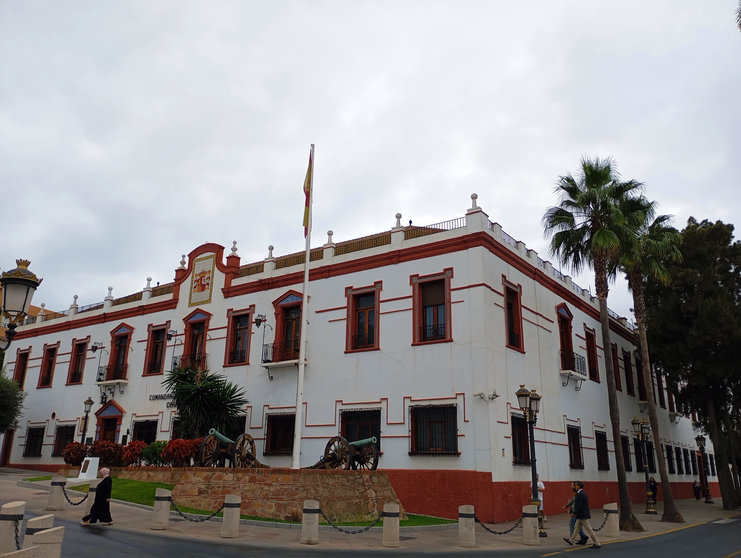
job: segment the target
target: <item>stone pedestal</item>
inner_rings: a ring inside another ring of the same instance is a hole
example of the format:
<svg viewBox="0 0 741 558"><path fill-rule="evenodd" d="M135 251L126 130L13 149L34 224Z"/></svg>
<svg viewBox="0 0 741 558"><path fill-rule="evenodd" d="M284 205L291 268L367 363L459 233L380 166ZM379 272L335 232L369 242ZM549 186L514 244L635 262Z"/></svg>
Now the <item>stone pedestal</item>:
<svg viewBox="0 0 741 558"><path fill-rule="evenodd" d="M64 505L64 495L63 490L66 484L66 478L58 476L52 477L51 486L51 491L49 497L48 504L46 509L52 511L62 510Z"/></svg>
<svg viewBox="0 0 741 558"><path fill-rule="evenodd" d="M170 511L170 505L172 501L172 495L171 491L160 488L156 489L152 521L150 528L154 530L165 530L168 526Z"/></svg>
<svg viewBox="0 0 741 558"><path fill-rule="evenodd" d="M538 517L538 506L534 505L527 505L522 507L523 544L533 546L539 546L540 544Z"/></svg>
<svg viewBox="0 0 741 558"><path fill-rule="evenodd" d="M459 518L458 522L459 528L458 546L468 548L476 547L475 530L475 522L474 505L461 505L459 508Z"/></svg>
<svg viewBox="0 0 741 558"><path fill-rule="evenodd" d="M603 506L603 510L607 515L606 523L603 530L603 534L608 537L619 537L619 524L618 503L608 503Z"/></svg>
<svg viewBox="0 0 741 558"><path fill-rule="evenodd" d="M2 505L0 508L0 553L12 552L17 550L15 542L17 528L19 537L26 505L26 501L13 501Z"/></svg>
<svg viewBox="0 0 741 558"><path fill-rule="evenodd" d="M220 536L223 538L235 538L239 537L241 497L238 495L226 495L225 498L222 523Z"/></svg>
<svg viewBox="0 0 741 558"><path fill-rule="evenodd" d="M383 505L383 532L382 543L383 547L396 548L400 546L400 506L396 503L390 502Z"/></svg>
<svg viewBox="0 0 741 558"><path fill-rule="evenodd" d="M303 506L301 536L300 543L312 545L318 544L318 523L320 512L320 506L318 500L305 500Z"/></svg>

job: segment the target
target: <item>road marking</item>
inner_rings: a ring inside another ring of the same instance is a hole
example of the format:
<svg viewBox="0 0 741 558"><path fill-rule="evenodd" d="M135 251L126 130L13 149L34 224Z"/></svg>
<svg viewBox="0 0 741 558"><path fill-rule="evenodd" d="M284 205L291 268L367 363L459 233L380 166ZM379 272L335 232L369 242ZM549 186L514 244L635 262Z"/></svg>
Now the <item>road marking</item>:
<svg viewBox="0 0 741 558"><path fill-rule="evenodd" d="M712 523L717 524L727 524L732 523L738 521L738 519L730 518L725 518L727 519L723 519L712 522Z"/></svg>

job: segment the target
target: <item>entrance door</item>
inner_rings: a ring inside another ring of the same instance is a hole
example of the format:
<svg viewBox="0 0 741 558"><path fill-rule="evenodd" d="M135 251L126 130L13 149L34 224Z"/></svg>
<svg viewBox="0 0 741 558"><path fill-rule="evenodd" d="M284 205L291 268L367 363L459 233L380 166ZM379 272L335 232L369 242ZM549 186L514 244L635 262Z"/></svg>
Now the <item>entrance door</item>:
<svg viewBox="0 0 741 558"><path fill-rule="evenodd" d="M107 441L116 442L116 434L118 422L117 418L105 418L100 422L102 422L101 429L101 439Z"/></svg>

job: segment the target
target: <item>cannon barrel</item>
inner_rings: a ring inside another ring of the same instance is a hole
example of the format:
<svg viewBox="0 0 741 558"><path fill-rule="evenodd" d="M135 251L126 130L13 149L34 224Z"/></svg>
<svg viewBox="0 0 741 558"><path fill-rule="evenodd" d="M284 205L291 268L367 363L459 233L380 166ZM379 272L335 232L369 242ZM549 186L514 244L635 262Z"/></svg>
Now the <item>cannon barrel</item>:
<svg viewBox="0 0 741 558"><path fill-rule="evenodd" d="M348 443L352 446L364 446L371 443L376 444L378 439L374 436L369 438Z"/></svg>
<svg viewBox="0 0 741 558"><path fill-rule="evenodd" d="M234 441L218 432L216 429L212 428L209 430L209 434L214 436L224 443L228 443L230 444L234 443Z"/></svg>

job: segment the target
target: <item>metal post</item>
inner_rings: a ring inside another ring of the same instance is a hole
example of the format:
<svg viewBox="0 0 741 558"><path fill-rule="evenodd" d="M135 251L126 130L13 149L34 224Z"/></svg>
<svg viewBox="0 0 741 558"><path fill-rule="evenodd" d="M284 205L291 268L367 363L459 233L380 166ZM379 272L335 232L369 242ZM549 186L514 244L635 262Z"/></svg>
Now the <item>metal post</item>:
<svg viewBox="0 0 741 558"><path fill-rule="evenodd" d="M646 439L649 431L644 424L641 424L640 432L640 436L642 451L642 459L645 477L646 497L646 514L656 514L656 502L654 498L653 493L650 487L648 465L648 445Z"/></svg>
<svg viewBox="0 0 741 558"><path fill-rule="evenodd" d="M700 448L701 453L701 457L703 477L703 493L705 500L705 504L710 504L714 503L710 494L708 477L706 465L705 450L704 446Z"/></svg>
<svg viewBox="0 0 741 558"><path fill-rule="evenodd" d="M83 429L81 439L81 443L85 445L85 439L88 427L89 411L86 411L83 425Z"/></svg>
<svg viewBox="0 0 741 558"><path fill-rule="evenodd" d="M526 418L529 428L530 456L531 468L531 476L532 496L531 503L536 506L538 513L538 521L539 537L548 537L543 525L543 513L540 509L540 503L537 484L537 461L535 451L534 428L537 418L531 409L526 410Z"/></svg>

